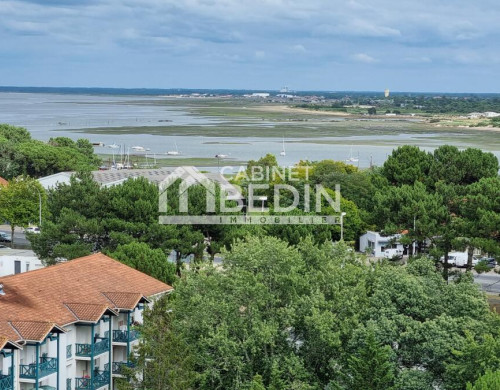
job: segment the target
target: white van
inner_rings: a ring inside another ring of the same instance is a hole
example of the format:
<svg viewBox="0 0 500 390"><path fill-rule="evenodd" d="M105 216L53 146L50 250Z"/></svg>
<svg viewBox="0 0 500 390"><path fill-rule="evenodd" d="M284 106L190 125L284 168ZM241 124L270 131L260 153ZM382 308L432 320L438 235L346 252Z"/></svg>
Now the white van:
<svg viewBox="0 0 500 390"><path fill-rule="evenodd" d="M468 254L467 252L449 252L448 255L448 263L456 267L465 267L467 266ZM444 256L441 257L441 262L444 262Z"/></svg>

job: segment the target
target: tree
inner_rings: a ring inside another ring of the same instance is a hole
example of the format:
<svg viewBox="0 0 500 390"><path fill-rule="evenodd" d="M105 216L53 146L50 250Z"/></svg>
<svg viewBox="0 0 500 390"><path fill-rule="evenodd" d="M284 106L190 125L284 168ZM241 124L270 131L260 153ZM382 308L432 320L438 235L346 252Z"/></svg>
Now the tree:
<svg viewBox="0 0 500 390"><path fill-rule="evenodd" d="M40 213L43 213L43 207L46 197L43 187L39 184L37 180L26 177L19 177L9 181L9 185L0 188L0 219L7 221L10 225L11 229L11 247L14 248L14 231L16 226L21 227L25 227L34 222L38 223Z"/></svg>
<svg viewBox="0 0 500 390"><path fill-rule="evenodd" d="M467 390L491 390L500 388L500 370L494 372L490 371L487 372L474 383L473 385L470 383L467 384Z"/></svg>
<svg viewBox="0 0 500 390"><path fill-rule="evenodd" d="M167 256L165 254L161 249L152 249L145 243L131 242L131 243L118 246L114 252L109 253L110 256L133 268L145 273L168 284L173 284L175 277L175 272L176 268L174 264L168 262Z"/></svg>
<svg viewBox="0 0 500 390"><path fill-rule="evenodd" d="M424 182L429 172L432 160L432 156L426 152L419 149L418 147L406 145L396 148L385 162L382 169L382 173L391 184L399 186L404 184L411 185L417 181Z"/></svg>
<svg viewBox="0 0 500 390"><path fill-rule="evenodd" d="M352 355L348 357L346 367L342 368L343 386L340 388L353 389L380 390L389 390L393 388L395 367L395 363L391 360L392 352L390 346L382 346L376 339L373 331L368 330L362 346Z"/></svg>
<svg viewBox="0 0 500 390"><path fill-rule="evenodd" d="M88 140L81 139L75 142L67 137L58 137L50 139L48 143L32 139L29 133L26 129L18 127L0 124L0 168L6 178L12 178L21 175L27 175L37 177L48 175L63 171L72 171L91 170L97 168L101 160L94 153L93 147Z"/></svg>

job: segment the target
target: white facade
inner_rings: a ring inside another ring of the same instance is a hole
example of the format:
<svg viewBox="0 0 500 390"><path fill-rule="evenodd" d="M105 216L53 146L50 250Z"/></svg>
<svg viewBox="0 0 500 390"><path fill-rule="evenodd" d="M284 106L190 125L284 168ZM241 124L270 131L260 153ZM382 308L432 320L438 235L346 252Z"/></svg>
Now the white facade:
<svg viewBox="0 0 500 390"><path fill-rule="evenodd" d="M386 249L393 248L403 251L404 247L399 241L400 235L384 236L377 232L369 231L360 237L360 252L367 252L372 255L376 257L384 257L384 252Z"/></svg>
<svg viewBox="0 0 500 390"><path fill-rule="evenodd" d="M122 376L119 369L124 365L129 364L128 357L138 343L138 333L133 329L133 325L141 324L143 304L139 304L134 310L126 311L120 311L117 316L111 312L104 314L97 323L85 322L78 322L64 327L64 332L54 330L50 332L43 342L28 342L19 350L15 350L12 358L10 350L1 350L0 355L0 380L8 381L11 372L12 362L14 362L13 379L13 387L5 386L7 390L26 390L37 389L41 390L62 389L72 390L77 389L85 390L114 389L113 379ZM36 380L37 372L37 360L39 361L38 368L38 381Z"/></svg>
<svg viewBox="0 0 500 390"><path fill-rule="evenodd" d="M24 250L8 249L6 248L1 250L0 255L0 277L29 271L41 268L44 268L42 263L37 256L35 256L34 252L30 250Z"/></svg>

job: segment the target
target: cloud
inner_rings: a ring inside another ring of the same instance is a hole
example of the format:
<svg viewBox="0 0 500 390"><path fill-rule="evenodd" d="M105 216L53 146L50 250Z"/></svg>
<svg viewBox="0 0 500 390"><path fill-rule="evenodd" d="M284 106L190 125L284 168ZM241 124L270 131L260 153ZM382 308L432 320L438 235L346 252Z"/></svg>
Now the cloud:
<svg viewBox="0 0 500 390"><path fill-rule="evenodd" d="M369 64L378 62L380 61L371 56L364 53L357 53L359 54L354 54L352 57L355 61Z"/></svg>
<svg viewBox="0 0 500 390"><path fill-rule="evenodd" d="M291 47L291 51L296 53L300 53L302 54L307 52L306 48L302 45L300 44L296 44Z"/></svg>
<svg viewBox="0 0 500 390"><path fill-rule="evenodd" d="M384 63L384 67L371 67L372 79L399 77L403 80L425 80L429 73L456 75L455 79L470 82L460 71L494 73L498 62L493 53L500 52L500 33L498 26L500 7L496 0L465 1L423 0L370 0L257 0L251 1L221 0L1 0L0 15L0 49L3 57L10 60L0 62L0 84L34 83L45 84L51 71L55 80L60 77L60 84L94 85L104 79L126 86L131 80L140 85L146 72L150 78L162 84L166 73L179 75L174 80L184 86L200 79L211 82L231 80L221 76L234 72L236 82L255 84L257 79L274 83L279 79L298 80L294 84L318 82L308 87L338 88L336 75L342 72L346 83L363 76L348 67L354 62L368 64ZM66 74L57 71L74 65L75 60L86 64L85 79L76 72ZM37 66L38 61L50 61L51 68ZM491 82L489 88L500 89L500 80ZM334 85L321 84L321 80L333 80ZM308 75L320 73L325 77L312 78ZM149 70L142 72L136 70L145 66ZM133 74L127 73L127 66L134 70ZM405 76L412 71L411 79ZM464 69L473 64L474 69ZM254 71L258 65L260 73Z"/></svg>

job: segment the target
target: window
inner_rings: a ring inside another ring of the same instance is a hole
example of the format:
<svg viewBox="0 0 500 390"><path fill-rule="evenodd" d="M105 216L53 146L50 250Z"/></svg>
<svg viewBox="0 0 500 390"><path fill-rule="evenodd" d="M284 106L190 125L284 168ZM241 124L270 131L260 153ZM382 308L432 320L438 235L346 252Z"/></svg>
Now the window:
<svg viewBox="0 0 500 390"><path fill-rule="evenodd" d="M15 260L14 264L15 270L15 274L17 274L21 273L21 261L17 260Z"/></svg>
<svg viewBox="0 0 500 390"><path fill-rule="evenodd" d="M72 386L71 388L71 382L73 381L69 378L70 379L66 379L66 390L71 390Z"/></svg>

